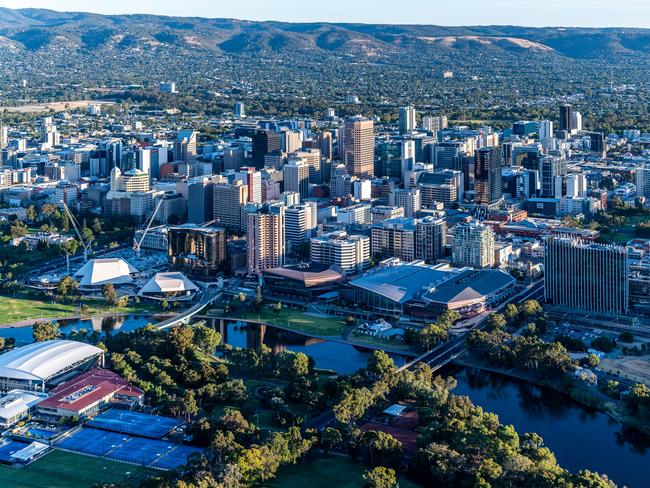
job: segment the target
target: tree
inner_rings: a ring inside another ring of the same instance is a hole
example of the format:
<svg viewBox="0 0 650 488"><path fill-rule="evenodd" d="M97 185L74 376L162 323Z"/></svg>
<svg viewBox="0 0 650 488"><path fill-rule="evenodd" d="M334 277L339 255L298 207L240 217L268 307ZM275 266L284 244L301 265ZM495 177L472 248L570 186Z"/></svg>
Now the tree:
<svg viewBox="0 0 650 488"><path fill-rule="evenodd" d="M612 352L616 347L615 341L603 336L602 336L593 340L591 343L592 348L607 353Z"/></svg>
<svg viewBox="0 0 650 488"><path fill-rule="evenodd" d="M366 370L369 376L374 380L378 380L396 373L397 369L392 358L383 351L379 351L375 350L368 359L367 367Z"/></svg>
<svg viewBox="0 0 650 488"><path fill-rule="evenodd" d="M542 309L541 305L535 300L530 299L525 301L521 306L521 312L525 319L529 319L541 313Z"/></svg>
<svg viewBox="0 0 650 488"><path fill-rule="evenodd" d="M5 339L4 337L0 337L0 350L3 350L5 347Z"/></svg>
<svg viewBox="0 0 650 488"><path fill-rule="evenodd" d="M113 284L107 283L102 286L101 292L105 302L111 305L114 305L117 299L117 295Z"/></svg>
<svg viewBox="0 0 650 488"><path fill-rule="evenodd" d="M64 276L60 281L56 289L56 294L63 298L67 298L71 296L77 296L78 292L79 283L70 276Z"/></svg>
<svg viewBox="0 0 650 488"><path fill-rule="evenodd" d="M41 342L55 339L60 333L58 324L54 322L37 322L32 326L32 331L34 342Z"/></svg>
<svg viewBox="0 0 650 488"><path fill-rule="evenodd" d="M498 314L492 314L488 319L488 326L489 326L491 330L505 328L505 327L507 323L505 316L497 313Z"/></svg>
<svg viewBox="0 0 650 488"><path fill-rule="evenodd" d="M364 482L364 488L391 488L395 487L397 483L397 479L395 471L393 469L380 466L370 470L366 470L363 476Z"/></svg>
<svg viewBox="0 0 650 488"><path fill-rule="evenodd" d="M126 296L122 296L124 297L121 297L115 301L115 306L119 308L124 308L128 306L129 298Z"/></svg>
<svg viewBox="0 0 650 488"><path fill-rule="evenodd" d="M194 339L194 332L191 326L186 325L182 325L172 329L169 333L169 337L170 341L176 352L182 355L193 345Z"/></svg>
<svg viewBox="0 0 650 488"><path fill-rule="evenodd" d="M95 218L92 223L92 231L95 235L99 235L101 233L102 229L101 220L100 222L99 218Z"/></svg>
<svg viewBox="0 0 650 488"><path fill-rule="evenodd" d="M199 323L194 326L194 343L204 352L210 355L212 355L221 342L221 336L218 332L202 323Z"/></svg>

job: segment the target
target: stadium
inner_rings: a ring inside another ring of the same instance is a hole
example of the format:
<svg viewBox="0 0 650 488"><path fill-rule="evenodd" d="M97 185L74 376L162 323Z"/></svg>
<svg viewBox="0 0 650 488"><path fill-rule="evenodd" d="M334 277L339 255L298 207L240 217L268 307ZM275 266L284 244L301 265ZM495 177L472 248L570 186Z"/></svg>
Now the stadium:
<svg viewBox="0 0 650 488"><path fill-rule="evenodd" d="M86 371L98 363L103 364L103 350L85 343L65 340L52 340L19 347L0 355L0 391L5 392L15 389L44 392L48 386L56 384L71 377L75 372Z"/></svg>

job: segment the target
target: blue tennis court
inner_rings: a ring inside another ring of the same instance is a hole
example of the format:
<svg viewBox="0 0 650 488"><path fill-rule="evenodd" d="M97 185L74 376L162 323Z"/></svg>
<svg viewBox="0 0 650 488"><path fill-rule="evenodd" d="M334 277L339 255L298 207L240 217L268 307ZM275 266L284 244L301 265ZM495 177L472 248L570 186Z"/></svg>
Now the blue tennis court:
<svg viewBox="0 0 650 488"><path fill-rule="evenodd" d="M129 437L125 435L88 428L83 428L59 442L56 447L77 452L98 456L104 456L111 450L127 441Z"/></svg>
<svg viewBox="0 0 650 488"><path fill-rule="evenodd" d="M163 469L173 469L186 464L189 456L194 453L200 453L204 450L198 448L181 445L170 451L166 454L154 461L151 466Z"/></svg>
<svg viewBox="0 0 650 488"><path fill-rule="evenodd" d="M29 444L21 442L15 441L10 441L0 447L0 462L11 463L14 461L11 457L12 454L26 448Z"/></svg>
<svg viewBox="0 0 650 488"><path fill-rule="evenodd" d="M96 428L125 434L129 434L152 439L160 439L183 423L177 419L115 409L111 409L99 415L90 421L87 425Z"/></svg>
<svg viewBox="0 0 650 488"><path fill-rule="evenodd" d="M176 445L162 441L140 438L131 437L128 441L109 452L106 457L110 459L140 464L145 466L151 464L156 460L173 449Z"/></svg>

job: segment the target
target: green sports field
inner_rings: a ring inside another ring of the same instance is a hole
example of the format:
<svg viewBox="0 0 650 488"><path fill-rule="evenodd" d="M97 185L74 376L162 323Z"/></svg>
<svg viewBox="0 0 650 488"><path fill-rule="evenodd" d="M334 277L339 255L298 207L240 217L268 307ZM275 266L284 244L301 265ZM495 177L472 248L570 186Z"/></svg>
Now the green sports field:
<svg viewBox="0 0 650 488"><path fill-rule="evenodd" d="M292 488L299 487L322 488L358 488L363 486L363 474L366 468L360 464L343 457L332 457L318 459L311 462L281 468L277 477L273 480L262 484L262 488ZM399 488L416 488L420 486L400 478L399 483Z"/></svg>
<svg viewBox="0 0 650 488"><path fill-rule="evenodd" d="M118 486L131 487L137 487L141 481L155 475L158 471L128 464L61 451L54 450L42 458L21 469L0 465L0 486L15 488L90 488L96 483L111 483Z"/></svg>

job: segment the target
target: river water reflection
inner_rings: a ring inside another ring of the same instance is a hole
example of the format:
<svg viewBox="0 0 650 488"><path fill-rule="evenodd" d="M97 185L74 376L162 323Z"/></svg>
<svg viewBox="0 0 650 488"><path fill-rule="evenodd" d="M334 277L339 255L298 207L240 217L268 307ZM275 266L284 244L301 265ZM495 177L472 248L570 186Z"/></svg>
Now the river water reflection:
<svg viewBox="0 0 650 488"><path fill-rule="evenodd" d="M538 387L527 382L493 373L463 368L449 367L443 373L452 375L459 381L454 394L469 396L474 404L479 405L485 410L497 414L502 423L514 425L518 433L535 432L542 436L546 444L555 454L560 464L572 471L587 469L606 474L620 486L626 485L630 488L644 488L650 486L650 437L623 425L606 414L595 409L583 406L564 394L551 389Z"/></svg>
<svg viewBox="0 0 650 488"><path fill-rule="evenodd" d="M587 469L606 474L620 486L626 485L630 488L644 488L650 486L650 437L628 428L598 410L586 407L559 392L493 373L463 368L447 367L441 373L455 376L459 384L453 393L467 396L477 405L498 415L503 423L513 424L519 433L535 432L543 437L547 446L555 453L560 464L572 471ZM370 352L346 344L317 340L298 334L282 331L269 326L257 326L240 323L223 323L209 319L206 324L220 331L224 342L235 347L258 348L262 342L276 352L286 349L304 353L314 358L317 367L336 371L341 374L349 374L365 366ZM66 334L76 330L84 329L108 334L133 330L149 323L151 318L131 316L127 317L61 322L61 330ZM16 338L19 344L32 343L32 332L30 327L19 329L0 329L0 336ZM393 357L399 366L406 360L401 357Z"/></svg>

